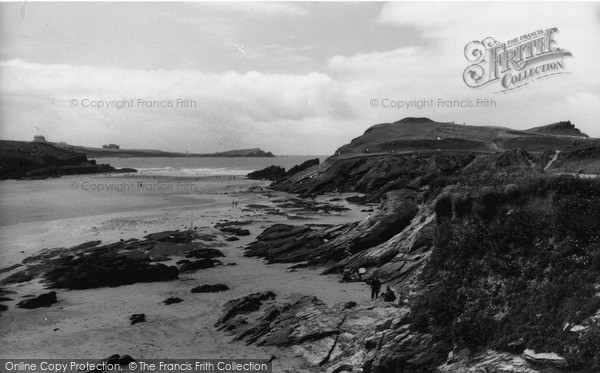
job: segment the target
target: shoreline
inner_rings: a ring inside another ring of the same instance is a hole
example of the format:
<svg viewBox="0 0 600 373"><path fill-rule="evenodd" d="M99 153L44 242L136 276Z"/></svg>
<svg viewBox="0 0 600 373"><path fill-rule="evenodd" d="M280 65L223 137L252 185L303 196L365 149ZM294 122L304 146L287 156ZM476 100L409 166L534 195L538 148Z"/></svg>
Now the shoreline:
<svg viewBox="0 0 600 373"><path fill-rule="evenodd" d="M340 283L337 275L320 275L322 268L289 270L290 264L267 264L261 259L243 257L243 248L268 226L278 223L295 223L285 215L267 213L258 208L246 207L268 204L274 199L292 197L287 193L270 191L268 195L251 192L248 186L256 185L263 186L268 183L252 180L221 180L228 185L211 193L205 193L201 201L185 193L160 196L168 203L155 206L144 206L124 212L100 211L96 214L46 221L32 221L0 226L0 243L4 249L0 257L3 269L44 248L69 247L93 240L101 240L103 244L141 237L147 234L168 230L185 230L193 224L199 230L220 234L218 241L228 245L218 248L225 254L224 263L237 263L197 271L193 275L166 282L141 283L116 287L84 290L57 290L59 302L48 308L25 310L14 308L23 295L37 295L47 291L39 281L3 286L9 290L16 290L18 294L8 294L15 300L5 303L10 308L1 314L0 323L4 332L0 340L4 347L2 357L18 358L29 357L101 358L113 354L128 354L135 358L163 357L242 358L267 358L278 355L272 366L278 370L315 371L289 348L247 346L241 342L231 342L232 337L223 331L217 331L214 326L225 302L259 291L274 291L282 299L297 294L315 296L330 305L348 301L360 302L369 300L368 286L363 283ZM309 212L302 223L331 224L361 219L360 206L354 206L342 201L350 210L334 214ZM224 235L214 228L214 223L224 220L253 220L243 227L252 233L234 242L224 242ZM190 289L198 285L224 283L232 290L213 294L191 294ZM148 319L146 323L130 326L128 318L133 313L145 313ZM160 302L170 296L182 297L183 303L167 306ZM1 280L14 273L18 269L0 274ZM164 264L173 265L179 258L174 257ZM319 197L323 202L332 199L332 195ZM155 195L144 195L141 200L148 201ZM238 204L238 208L231 207L234 199Z"/></svg>

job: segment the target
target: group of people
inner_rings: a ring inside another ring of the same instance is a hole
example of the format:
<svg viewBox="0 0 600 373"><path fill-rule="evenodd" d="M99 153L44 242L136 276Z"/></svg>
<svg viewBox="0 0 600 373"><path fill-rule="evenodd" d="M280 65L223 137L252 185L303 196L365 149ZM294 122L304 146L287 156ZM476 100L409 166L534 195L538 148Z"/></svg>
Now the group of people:
<svg viewBox="0 0 600 373"><path fill-rule="evenodd" d="M394 292L390 286L386 286L385 292L380 296L381 287L382 285L380 281L377 277L373 275L370 279L364 280L368 284L370 285L371 293L371 299L383 298L384 301L391 302L395 301L397 298ZM342 274L341 282L350 282L363 281L363 276L367 274L363 267L359 270L346 267L343 271Z"/></svg>
<svg viewBox="0 0 600 373"><path fill-rule="evenodd" d="M376 299L380 297L381 283L377 277L373 276L370 281L371 293L371 299ZM386 290L381 297L385 300L383 301L392 302L396 300L396 296L390 286L386 286Z"/></svg>

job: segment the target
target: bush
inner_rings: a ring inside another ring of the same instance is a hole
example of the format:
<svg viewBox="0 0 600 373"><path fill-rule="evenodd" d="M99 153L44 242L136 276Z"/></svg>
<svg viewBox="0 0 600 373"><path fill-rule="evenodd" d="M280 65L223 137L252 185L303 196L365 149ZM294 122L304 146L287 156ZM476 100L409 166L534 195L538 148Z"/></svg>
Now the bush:
<svg viewBox="0 0 600 373"><path fill-rule="evenodd" d="M492 219L496 214L498 205L502 200L502 196L499 192L491 191L482 194L475 200L473 208L473 212L483 219L488 220Z"/></svg>
<svg viewBox="0 0 600 373"><path fill-rule="evenodd" d="M452 218L452 203L451 196L447 194L442 194L444 195L439 196L436 202L435 207L436 217L438 221L444 218Z"/></svg>
<svg viewBox="0 0 600 373"><path fill-rule="evenodd" d="M457 217L462 217L472 212L472 199L468 196L459 195L455 197L453 205L454 205L454 212Z"/></svg>

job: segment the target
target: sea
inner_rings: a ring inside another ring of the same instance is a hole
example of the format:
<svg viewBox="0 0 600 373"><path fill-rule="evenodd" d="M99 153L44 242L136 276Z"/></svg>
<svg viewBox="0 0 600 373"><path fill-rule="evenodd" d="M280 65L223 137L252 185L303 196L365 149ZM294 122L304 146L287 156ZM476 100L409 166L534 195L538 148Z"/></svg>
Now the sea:
<svg viewBox="0 0 600 373"><path fill-rule="evenodd" d="M73 175L37 180L0 180L0 228L27 222L40 222L113 213L122 214L143 209L154 209L163 207L186 206L212 203L210 195L232 193L256 185L263 187L268 185L268 181L253 181L246 178L248 173L274 165L283 166L286 170L307 160L317 158L323 161L327 156L277 156L279 157L247 158L187 157L183 158L163 157L101 158L96 159L97 164L108 164L117 168L135 168L137 173L125 173Z"/></svg>
<svg viewBox="0 0 600 373"><path fill-rule="evenodd" d="M137 170L137 175L142 176L187 177L237 176L243 176L254 171L263 169L272 165L281 166L287 169L311 159L319 158L321 162L328 156L293 156L263 157L155 157L107 158L99 158L95 160L99 164L108 164L117 168L133 168Z"/></svg>

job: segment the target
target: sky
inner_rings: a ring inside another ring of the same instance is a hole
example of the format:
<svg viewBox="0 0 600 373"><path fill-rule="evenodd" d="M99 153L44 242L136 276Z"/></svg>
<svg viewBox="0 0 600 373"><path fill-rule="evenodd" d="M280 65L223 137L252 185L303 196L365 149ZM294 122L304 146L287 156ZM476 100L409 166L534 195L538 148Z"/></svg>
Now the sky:
<svg viewBox="0 0 600 373"><path fill-rule="evenodd" d="M238 2L48 2L20 2L0 3L0 139L31 141L38 132L51 141L87 146L115 143L123 148L154 149L204 153L258 147L279 155L329 155L376 123L393 122L406 117L429 117L433 120L524 129L568 119L588 135L600 138L600 2L564 2ZM502 93L500 83L471 89L463 80L463 72L471 63L465 57L465 45L491 37L502 43L528 33L555 27L559 30L554 36L555 45L573 54L564 59L566 73L538 80L517 90ZM441 101L472 102L475 106L441 105ZM435 104L428 108L414 105L431 99ZM476 107L477 100L496 104L492 107Z"/></svg>

